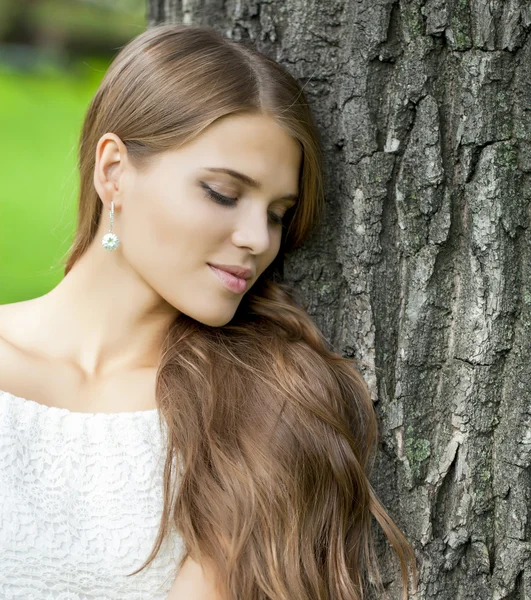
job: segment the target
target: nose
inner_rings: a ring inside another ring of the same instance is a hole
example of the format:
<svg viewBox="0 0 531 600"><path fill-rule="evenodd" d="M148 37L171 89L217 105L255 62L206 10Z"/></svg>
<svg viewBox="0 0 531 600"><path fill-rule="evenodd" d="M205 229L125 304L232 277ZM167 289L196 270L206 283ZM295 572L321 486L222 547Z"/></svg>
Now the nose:
<svg viewBox="0 0 531 600"><path fill-rule="evenodd" d="M254 206L240 213L237 223L233 232L233 243L238 246L246 247L252 250L254 254L258 255L267 251L272 243L271 236L270 226L266 209L259 206Z"/></svg>

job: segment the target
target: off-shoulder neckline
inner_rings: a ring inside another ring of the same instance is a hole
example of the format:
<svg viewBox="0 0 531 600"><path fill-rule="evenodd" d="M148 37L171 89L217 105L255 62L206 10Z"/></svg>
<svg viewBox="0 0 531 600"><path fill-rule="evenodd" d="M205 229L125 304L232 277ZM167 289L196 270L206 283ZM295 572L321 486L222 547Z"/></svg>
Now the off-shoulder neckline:
<svg viewBox="0 0 531 600"><path fill-rule="evenodd" d="M157 414L158 408L153 409L133 411L126 411L109 413L99 412L95 413L89 412L72 411L66 408L60 407L48 406L30 399L24 398L0 389L0 398L5 397L27 407L31 407L36 411L43 413L47 413L51 415L67 415L79 418L118 418L127 418L143 416L153 416Z"/></svg>

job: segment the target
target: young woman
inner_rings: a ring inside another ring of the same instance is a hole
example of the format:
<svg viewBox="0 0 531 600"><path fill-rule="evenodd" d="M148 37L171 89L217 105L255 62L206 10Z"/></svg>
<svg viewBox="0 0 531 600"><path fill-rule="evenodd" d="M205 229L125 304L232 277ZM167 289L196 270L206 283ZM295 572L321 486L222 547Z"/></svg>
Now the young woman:
<svg viewBox="0 0 531 600"><path fill-rule="evenodd" d="M379 583L370 524L375 516L398 555L406 599L410 566L415 574L412 549L377 499L368 479L378 428L369 392L353 361L335 354L282 277L283 254L300 245L319 221L323 208L322 165L317 132L301 87L279 64L244 44L236 43L207 28L166 25L146 30L121 50L106 74L86 113L79 146L80 191L77 231L65 265L65 278L45 296L0 307L0 590L1 598L104 599L357 600L369 582Z"/></svg>

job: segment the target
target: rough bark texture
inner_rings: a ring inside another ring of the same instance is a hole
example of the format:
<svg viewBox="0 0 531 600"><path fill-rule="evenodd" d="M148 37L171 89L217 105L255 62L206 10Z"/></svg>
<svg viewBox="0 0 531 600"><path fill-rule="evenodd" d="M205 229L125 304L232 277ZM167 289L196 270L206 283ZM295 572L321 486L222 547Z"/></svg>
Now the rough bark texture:
<svg viewBox="0 0 531 600"><path fill-rule="evenodd" d="M327 158L327 217L323 229L302 249L288 258L286 278L300 289L315 320L340 353L362 359L381 423L381 451L371 479L379 496L414 545L421 569L420 599L531 599L531 239L529 227L531 186L531 7L526 0L413 0L407 3L390 0L182 0L153 1L149 9L149 25L165 21L210 25L235 39L249 39L303 82L320 127ZM391 598L399 598L397 564L379 535L379 549Z"/></svg>

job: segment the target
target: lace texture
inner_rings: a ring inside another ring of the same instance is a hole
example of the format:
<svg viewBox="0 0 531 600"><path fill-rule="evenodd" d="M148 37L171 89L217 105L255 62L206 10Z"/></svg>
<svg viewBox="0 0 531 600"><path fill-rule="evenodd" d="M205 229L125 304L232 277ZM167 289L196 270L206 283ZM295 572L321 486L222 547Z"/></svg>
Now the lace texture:
<svg viewBox="0 0 531 600"><path fill-rule="evenodd" d="M162 510L162 477L165 455L165 432L161 431L157 409L125 413L78 413L55 407L50 407L0 391L0 599L8 600L165 600L176 576L178 563L185 551L183 540L175 529L165 541L153 563L134 576L126 576L142 565L150 553L158 531Z"/></svg>

